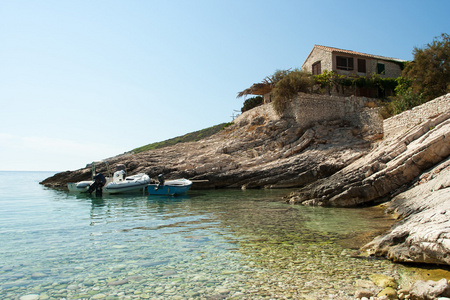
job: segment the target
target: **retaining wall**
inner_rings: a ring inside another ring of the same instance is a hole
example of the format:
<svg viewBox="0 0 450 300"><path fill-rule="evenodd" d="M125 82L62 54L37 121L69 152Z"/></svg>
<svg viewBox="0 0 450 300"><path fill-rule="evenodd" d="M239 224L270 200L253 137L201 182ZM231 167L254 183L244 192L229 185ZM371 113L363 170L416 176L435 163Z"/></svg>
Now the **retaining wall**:
<svg viewBox="0 0 450 300"><path fill-rule="evenodd" d="M286 111L284 116L289 117L294 117L297 123L302 127L308 127L317 122L337 120L343 120L347 121L354 126L363 129L368 134L381 134L383 131L383 120L379 113L379 108L370 108L370 104L374 100L368 98L355 96L345 97L322 95L308 94L300 93L293 101L290 108Z"/></svg>
<svg viewBox="0 0 450 300"><path fill-rule="evenodd" d="M299 127L306 128L313 126L316 122L343 120L348 122L355 127L362 129L362 132L367 135L379 135L383 133L383 120L379 113L379 108L370 108L370 103L373 103L373 99L369 98L352 96L348 97L299 93L297 97L293 99L281 118L293 119L297 123ZM234 122L239 126L250 123L255 118L263 116L267 119L272 120L279 120L280 116L273 110L272 103L268 103L245 112L238 117Z"/></svg>

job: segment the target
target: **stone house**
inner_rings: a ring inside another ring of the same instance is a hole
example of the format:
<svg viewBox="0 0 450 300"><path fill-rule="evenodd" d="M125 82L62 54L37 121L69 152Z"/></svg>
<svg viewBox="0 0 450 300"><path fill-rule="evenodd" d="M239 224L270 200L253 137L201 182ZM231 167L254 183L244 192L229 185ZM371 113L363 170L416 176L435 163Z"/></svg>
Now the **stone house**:
<svg viewBox="0 0 450 300"><path fill-rule="evenodd" d="M373 74L377 74L383 78L396 78L401 76L403 67L405 60L369 54L319 45L315 45L302 65L302 69L310 72L314 75L319 75L325 70L332 71L338 74L346 76L369 76ZM380 96L378 91L366 88L353 90L354 95L361 96L377 97Z"/></svg>
<svg viewBox="0 0 450 300"><path fill-rule="evenodd" d="M368 54L347 50L323 46L319 45L315 45L302 65L302 69L308 71L312 72L313 75L317 75L321 74L323 70L333 71L339 74L348 76L353 75L364 76L374 74L372 73L378 74L382 77L389 77L396 78L402 75L402 66L406 61L398 59Z"/></svg>
<svg viewBox="0 0 450 300"><path fill-rule="evenodd" d="M314 75L319 75L325 70L349 77L366 76L370 76L377 73L381 78L396 78L401 76L403 67L406 62L405 60L369 54L319 45L315 45L302 65L302 70L310 72ZM375 98L388 96L393 94L393 90L381 90L378 88L360 87L356 87L349 88L343 92L331 91L330 93L337 96L350 96L350 95ZM238 97L249 95L259 95L264 97L264 103L271 102L271 91L274 86L274 84L266 79L262 82L253 84L250 88L238 93Z"/></svg>

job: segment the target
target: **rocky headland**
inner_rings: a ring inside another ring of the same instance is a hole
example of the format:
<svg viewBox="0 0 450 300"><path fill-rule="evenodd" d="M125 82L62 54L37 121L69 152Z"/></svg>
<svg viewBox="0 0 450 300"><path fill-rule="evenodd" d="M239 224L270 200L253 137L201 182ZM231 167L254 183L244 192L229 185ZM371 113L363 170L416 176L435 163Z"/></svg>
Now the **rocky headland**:
<svg viewBox="0 0 450 300"><path fill-rule="evenodd" d="M300 94L281 117L275 113L271 104L262 105L244 113L219 133L202 140L135 154L126 154L107 160L112 168L117 164L126 164L128 174L144 172L154 178L162 172L167 179L183 177L194 181L193 189L241 188L298 188L285 197L284 201L297 204L342 207L352 207L381 204L399 220L391 230L362 248L370 255L385 256L394 261L428 263L444 265L450 264L450 159L450 93L406 112L383 121L379 115L377 106L369 99L353 97L340 97ZM66 183L90 179L91 168L83 168L78 170L59 173L41 182L47 186L57 188L65 187ZM98 171L106 172L100 163Z"/></svg>

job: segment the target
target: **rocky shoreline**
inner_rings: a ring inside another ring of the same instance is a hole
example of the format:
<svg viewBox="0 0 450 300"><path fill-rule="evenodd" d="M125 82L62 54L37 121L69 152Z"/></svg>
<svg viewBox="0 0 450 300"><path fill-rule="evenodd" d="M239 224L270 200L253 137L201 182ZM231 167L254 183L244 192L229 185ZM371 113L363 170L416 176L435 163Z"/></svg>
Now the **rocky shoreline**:
<svg viewBox="0 0 450 300"><path fill-rule="evenodd" d="M309 205L340 206L347 207L379 202L384 202L388 212L395 213L400 222L387 234L376 239L364 247L371 255L384 256L396 262L411 262L450 265L450 219L447 211L450 206L450 164L449 160L450 150L450 109L446 108L450 99L448 95L433 101L442 103L443 113L430 112L430 117L426 116L427 105L432 105L436 103L425 104L414 110L422 112L422 119L415 120L415 124L393 132L388 132L387 137L376 144L370 153L326 179L316 181L289 196L287 201Z"/></svg>
<svg viewBox="0 0 450 300"><path fill-rule="evenodd" d="M180 144L170 147L134 154L126 154L109 160L110 165L125 164L130 174L144 172L154 178L162 172L168 178L186 177L194 181L193 189L244 188L300 188L285 198L286 202L307 205L350 207L383 203L387 212L395 214L399 221L391 230L364 246L362 250L369 255L384 256L396 262L413 262L435 264L446 266L450 265L450 220L448 211L450 207L450 93L383 122L383 132L375 131L366 126L356 125L346 118L315 120L306 126L290 113L280 117L274 111L269 103L243 113L234 123L215 135L197 142ZM59 173L43 181L44 185L57 188L65 187L66 183L87 180L90 176L90 168ZM365 106L360 111L373 113Z"/></svg>

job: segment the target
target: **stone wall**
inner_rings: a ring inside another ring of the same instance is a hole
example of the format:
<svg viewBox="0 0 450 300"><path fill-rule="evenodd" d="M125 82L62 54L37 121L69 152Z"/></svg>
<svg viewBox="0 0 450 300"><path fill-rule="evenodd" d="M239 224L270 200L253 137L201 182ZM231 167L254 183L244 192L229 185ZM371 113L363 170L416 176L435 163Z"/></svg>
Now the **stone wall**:
<svg viewBox="0 0 450 300"><path fill-rule="evenodd" d="M329 121L343 120L360 129L362 134L367 135L379 135L383 133L383 121L378 108L370 108L369 105L373 100L363 97L352 96L348 97L311 94L299 93L297 97L293 100L281 118L293 119L301 128L308 128L318 122ZM262 117L263 119L277 121L281 117L275 112L271 103L268 103L252 109L243 113L237 118L233 122L239 126L244 126L247 124L256 122L256 120Z"/></svg>
<svg viewBox="0 0 450 300"><path fill-rule="evenodd" d="M380 115L378 108L369 108L371 100L370 98L352 96L348 97L309 94L299 93L285 112L283 118L293 118L300 127L307 128L318 122L339 120L343 120L347 121L354 126L359 128L367 135L384 134L384 139L403 133L413 126L438 115L444 113L450 114L450 93L428 102L426 106L417 107L383 121ZM234 121L237 123L244 122L248 123L257 115L265 117L272 120L277 120L280 118L274 111L270 102L244 113Z"/></svg>
<svg viewBox="0 0 450 300"><path fill-rule="evenodd" d="M379 108L369 108L368 104L371 100L364 97L354 97L356 96L345 97L322 95L299 93L292 103L290 108L285 112L284 116L295 118L297 123L302 127L306 128L317 122L340 120L344 120L350 123L350 124L363 130L365 134L381 134L383 131L383 121L379 113Z"/></svg>
<svg viewBox="0 0 450 300"><path fill-rule="evenodd" d="M440 97L428 102L426 106L422 105L414 108L401 114L392 117L384 121L384 134L385 138L391 137L400 134L405 133L405 131L414 126L421 123L426 120L434 117L445 112L450 113L450 93Z"/></svg>

